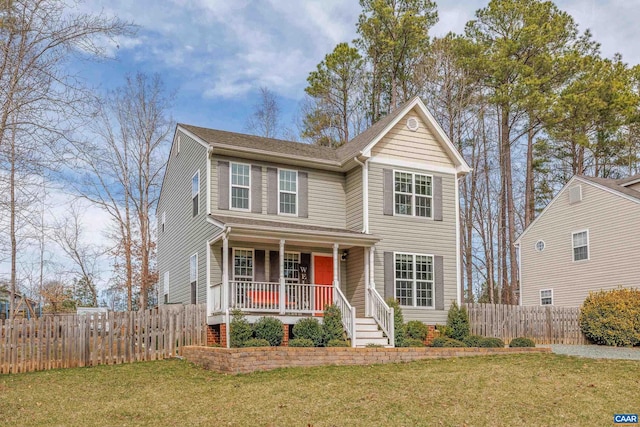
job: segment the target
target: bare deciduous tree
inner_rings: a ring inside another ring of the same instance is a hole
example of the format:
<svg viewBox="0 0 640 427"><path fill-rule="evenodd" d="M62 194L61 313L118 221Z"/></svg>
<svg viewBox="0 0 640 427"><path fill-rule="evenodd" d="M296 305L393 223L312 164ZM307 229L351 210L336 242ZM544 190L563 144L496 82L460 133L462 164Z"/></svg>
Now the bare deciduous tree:
<svg viewBox="0 0 640 427"><path fill-rule="evenodd" d="M280 122L280 108L275 94L266 87L260 87L260 98L258 103L254 105L254 111L248 118L245 128L250 133L268 138L275 138L279 136Z"/></svg>

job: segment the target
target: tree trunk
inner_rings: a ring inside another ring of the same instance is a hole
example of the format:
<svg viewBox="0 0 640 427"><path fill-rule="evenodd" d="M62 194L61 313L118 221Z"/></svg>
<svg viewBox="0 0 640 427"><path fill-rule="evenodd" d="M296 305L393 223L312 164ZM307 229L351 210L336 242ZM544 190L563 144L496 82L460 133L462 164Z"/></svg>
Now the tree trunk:
<svg viewBox="0 0 640 427"><path fill-rule="evenodd" d="M526 169L525 186L525 211L524 224L525 228L533 221L535 214L535 201L534 184L533 161L533 140L535 135L533 127L530 122L530 126L527 133Z"/></svg>

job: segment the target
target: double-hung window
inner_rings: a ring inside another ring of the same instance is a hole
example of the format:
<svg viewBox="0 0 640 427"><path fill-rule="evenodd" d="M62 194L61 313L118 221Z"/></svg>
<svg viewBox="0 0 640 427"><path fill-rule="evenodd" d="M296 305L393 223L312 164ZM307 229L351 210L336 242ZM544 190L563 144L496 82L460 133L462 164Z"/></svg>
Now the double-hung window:
<svg viewBox="0 0 640 427"><path fill-rule="evenodd" d="M543 305L552 305L553 303L553 291L551 290L540 290L540 304Z"/></svg>
<svg viewBox="0 0 640 427"><path fill-rule="evenodd" d="M279 198L279 208L278 213L280 214L297 215L298 182L298 175L297 171L280 169L279 174L278 190Z"/></svg>
<svg viewBox="0 0 640 427"><path fill-rule="evenodd" d="M432 201L433 195L432 176L408 172L394 171L394 207L396 215L402 215L432 218Z"/></svg>
<svg viewBox="0 0 640 427"><path fill-rule="evenodd" d="M191 304L196 304L197 294L197 283L198 257L197 253L190 256L190 282L191 300Z"/></svg>
<svg viewBox="0 0 640 427"><path fill-rule="evenodd" d="M433 256L429 255L397 253L395 255L395 296L399 303L404 306L425 307L434 307L434 267Z"/></svg>
<svg viewBox="0 0 640 427"><path fill-rule="evenodd" d="M574 261L589 260L589 245L588 230L581 231L572 233L573 260Z"/></svg>
<svg viewBox="0 0 640 427"><path fill-rule="evenodd" d="M192 215L195 217L199 212L199 195L200 191L199 178L199 172L198 170L192 178Z"/></svg>
<svg viewBox="0 0 640 427"><path fill-rule="evenodd" d="M299 274L300 254L293 252L285 252L284 257L284 276L286 283L299 283Z"/></svg>
<svg viewBox="0 0 640 427"><path fill-rule="evenodd" d="M254 253L252 249L233 249L233 277L234 281L252 282L254 279L254 266L253 262L254 258Z"/></svg>
<svg viewBox="0 0 640 427"><path fill-rule="evenodd" d="M230 174L231 172L231 180L230 178L231 186L231 209L250 210L250 164L231 163Z"/></svg>
<svg viewBox="0 0 640 427"><path fill-rule="evenodd" d="M164 304L168 304L169 300L169 291L170 281L169 283L170 278L169 271L164 272L163 289L163 298Z"/></svg>

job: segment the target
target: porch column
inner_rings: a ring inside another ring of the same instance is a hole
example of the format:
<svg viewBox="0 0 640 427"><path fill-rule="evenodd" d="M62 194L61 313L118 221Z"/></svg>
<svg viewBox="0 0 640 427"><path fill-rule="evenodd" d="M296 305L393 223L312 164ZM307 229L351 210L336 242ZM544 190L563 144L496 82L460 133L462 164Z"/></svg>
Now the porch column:
<svg viewBox="0 0 640 427"><path fill-rule="evenodd" d="M369 288L367 291L367 297L371 292L369 289L375 289L375 247L372 246L369 250L368 268L369 276L368 285L369 283ZM373 311L371 305L372 301L370 299L369 302L366 306L369 310L370 315L373 315Z"/></svg>
<svg viewBox="0 0 640 427"><path fill-rule="evenodd" d="M333 286L339 288L340 288L339 275L339 262L338 253L339 245L336 243L334 243L333 248Z"/></svg>
<svg viewBox="0 0 640 427"><path fill-rule="evenodd" d="M279 280L279 302L280 314L283 315L285 314L285 286L284 267L285 245L285 240L281 239L279 243L279 267L280 271Z"/></svg>
<svg viewBox="0 0 640 427"><path fill-rule="evenodd" d="M223 304L222 309L229 309L229 295L230 291L229 286L229 248L228 237L225 232L223 236L223 259L222 274Z"/></svg>
<svg viewBox="0 0 640 427"><path fill-rule="evenodd" d="M365 290L364 288L365 294L365 317L371 317L370 310L370 293L369 289L370 285L369 260L369 255L372 248L366 247L364 249L364 278Z"/></svg>

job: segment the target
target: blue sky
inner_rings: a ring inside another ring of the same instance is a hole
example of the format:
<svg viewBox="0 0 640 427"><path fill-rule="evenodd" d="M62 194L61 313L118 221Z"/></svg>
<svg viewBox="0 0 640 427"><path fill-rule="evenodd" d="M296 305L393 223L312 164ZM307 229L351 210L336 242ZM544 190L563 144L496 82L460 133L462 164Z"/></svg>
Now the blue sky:
<svg viewBox="0 0 640 427"><path fill-rule="evenodd" d="M256 102L258 89L264 85L278 95L283 114L283 125L291 126L300 101L303 97L308 74L337 43L356 38L355 25L361 9L357 0L135 0L91 0L80 6L83 12L113 14L140 26L136 36L117 40L118 48L112 47L111 53L116 60L81 64L78 71L94 86L109 89L121 84L125 73L140 71L160 74L168 88L177 92L173 118L179 122L239 132L244 130L247 116ZM640 0L568 0L555 2L559 7L572 15L582 30L589 27L607 57L619 51L629 64L640 63L640 30L635 21ZM487 1L462 1L442 0L437 2L440 21L433 29L432 35L439 36L451 31L462 32L465 24Z"/></svg>

